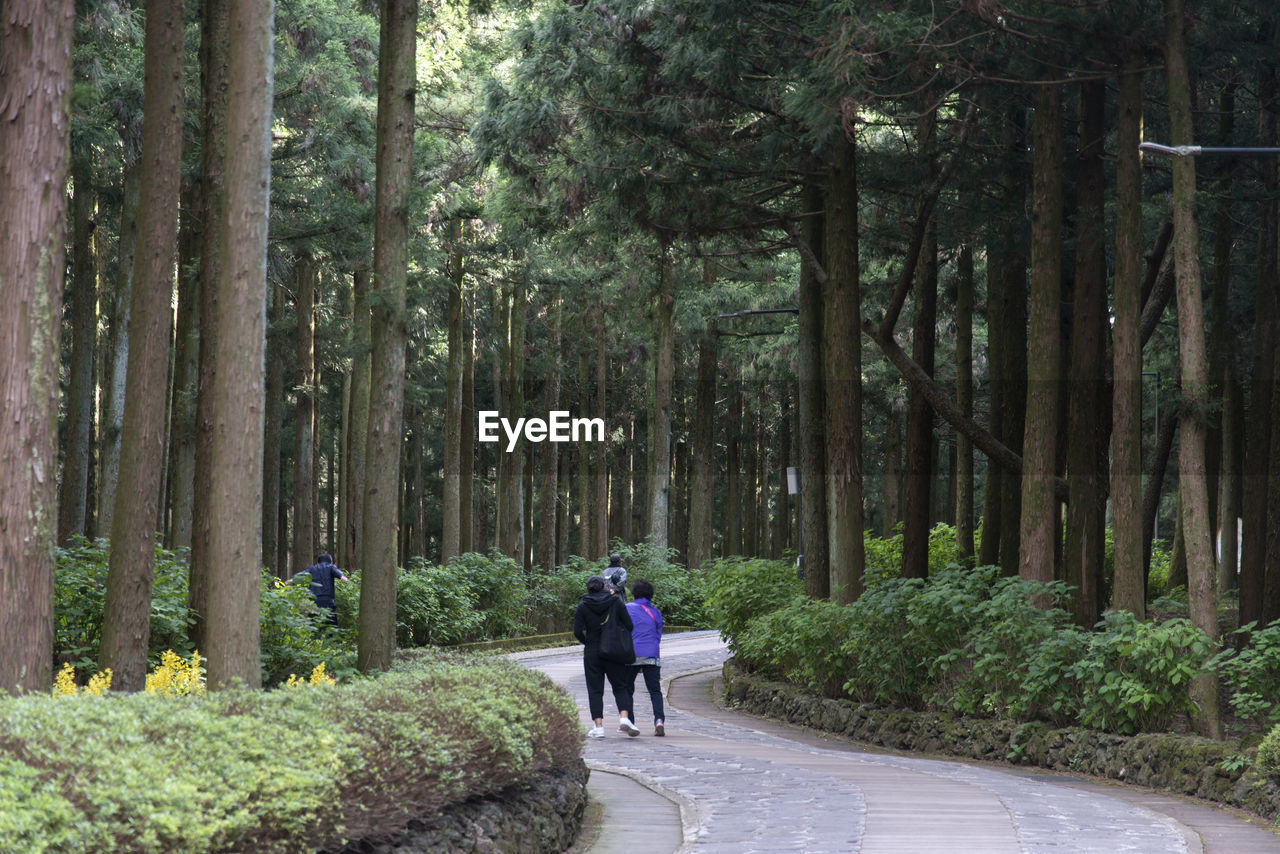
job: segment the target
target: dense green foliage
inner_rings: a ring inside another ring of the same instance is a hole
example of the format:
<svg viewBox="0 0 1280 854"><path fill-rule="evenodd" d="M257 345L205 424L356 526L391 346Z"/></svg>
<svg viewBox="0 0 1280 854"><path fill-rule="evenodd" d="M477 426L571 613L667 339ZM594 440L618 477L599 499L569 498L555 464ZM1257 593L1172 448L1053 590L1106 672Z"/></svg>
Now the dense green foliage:
<svg viewBox="0 0 1280 854"><path fill-rule="evenodd" d="M403 658L387 675L340 686L309 686L266 692L223 691L195 697L166 698L145 694L63 698L32 694L0 703L0 850L32 852L294 852L319 850L393 828L459 800L505 789L536 771L573 760L579 753L581 732L573 702L543 676L502 659L476 659L434 652Z"/></svg>
<svg viewBox="0 0 1280 854"><path fill-rule="evenodd" d="M869 575L867 592L845 607L805 598L790 566L782 561L720 561L712 570L711 613L741 661L749 667L806 685L829 696L888 705L1070 724L1123 733L1167 729L1176 713L1192 711L1185 689L1210 650L1210 641L1186 620L1137 621L1128 613L1109 613L1093 632L1074 626L1060 607L1038 608L1035 600L1063 601L1065 586L1000 577L998 567L964 568L954 564L934 567L928 580ZM1240 696L1262 694L1280 669L1270 666L1271 650L1264 646L1235 660Z"/></svg>

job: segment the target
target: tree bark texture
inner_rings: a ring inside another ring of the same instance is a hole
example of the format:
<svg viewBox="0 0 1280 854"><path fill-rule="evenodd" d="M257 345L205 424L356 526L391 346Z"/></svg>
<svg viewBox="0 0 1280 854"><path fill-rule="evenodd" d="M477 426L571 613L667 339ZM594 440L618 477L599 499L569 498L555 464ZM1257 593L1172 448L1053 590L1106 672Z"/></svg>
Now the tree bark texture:
<svg viewBox="0 0 1280 854"><path fill-rule="evenodd" d="M609 474L607 464L608 442L600 442L595 445L594 475L595 481L594 508L584 508L584 513L595 512L595 519L592 529L595 537L594 548L586 554L604 555L609 552L610 537L609 522ZM595 415L607 424L607 395L609 364L609 354L605 332L605 314L602 306L596 305L593 310L596 338Z"/></svg>
<svg viewBox="0 0 1280 854"><path fill-rule="evenodd" d="M1070 495L1064 544L1063 579L1075 590L1070 599L1072 616L1080 626L1091 627L1099 619L1103 605L1101 589L1105 551L1105 523L1107 492L1109 391L1105 375L1107 322L1103 152L1106 86L1102 79L1082 82L1076 176L1076 243L1070 361L1068 366L1067 467Z"/></svg>
<svg viewBox="0 0 1280 854"><path fill-rule="evenodd" d="M557 519L559 484L559 443L546 441L541 448L541 476L539 504L538 554L534 562L546 573L553 572L558 564ZM548 370L545 389L545 411L549 413L560 409L563 304L558 283L553 285L549 293L547 350L552 356L552 364Z"/></svg>
<svg viewBox="0 0 1280 854"><path fill-rule="evenodd" d="M1053 83L1036 88L1033 133L1034 171L1029 346L1027 361L1027 393L1023 448L1021 543L1018 575L1024 579L1048 582L1054 580L1054 557L1057 535L1056 503L1053 488L1058 410L1058 385L1061 354L1059 324L1061 257L1063 149L1061 121L1061 86Z"/></svg>
<svg viewBox="0 0 1280 854"><path fill-rule="evenodd" d="M1131 611L1139 620L1145 616L1145 594L1142 547L1142 453L1141 442L1142 358L1139 327L1141 310L1141 167L1138 148L1141 134L1141 72L1131 63L1121 75L1117 125L1116 186L1116 229L1113 340L1113 417L1111 491L1114 546L1114 572L1112 608Z"/></svg>
<svg viewBox="0 0 1280 854"><path fill-rule="evenodd" d="M94 197L91 166L86 162L72 165L72 260L71 317L72 342L69 369L69 385L66 400L66 436L58 519L58 542L65 544L72 536L85 535L94 407L94 355L97 327L97 283L93 252L93 225Z"/></svg>
<svg viewBox="0 0 1280 854"><path fill-rule="evenodd" d="M1188 571L1189 612L1193 623L1215 641L1218 635L1216 587L1208 512L1208 494L1205 461L1206 420L1209 400L1195 198L1196 167L1194 158L1173 158L1173 244L1176 269L1182 391L1189 412L1181 419L1179 442L1179 492ZM1172 145L1188 145L1194 142L1191 90L1187 65L1183 0L1164 0L1166 74L1168 81L1170 129ZM1218 740L1222 735L1215 674L1207 673L1193 678L1190 697L1197 706L1196 723L1201 734Z"/></svg>
<svg viewBox="0 0 1280 854"><path fill-rule="evenodd" d="M966 243L961 249L958 260L956 300L956 325L957 405L968 419L973 417L973 363L972 348L973 332L974 276L972 247ZM957 545L962 556L971 560L975 553L974 510L974 465L972 440L957 431L955 482L956 501L955 508Z"/></svg>
<svg viewBox="0 0 1280 854"><path fill-rule="evenodd" d="M450 254L448 269L449 287L447 307L447 328L446 405L444 430L441 562L446 563L461 552L461 499L462 403L464 268L461 240L462 228L459 222L452 231L455 244Z"/></svg>
<svg viewBox="0 0 1280 854"><path fill-rule="evenodd" d="M714 443L714 414L716 398L716 380L718 371L715 338L708 335L699 339L694 422L692 426L692 441L691 458L692 478L690 510L688 565L692 570L701 567L711 560L713 539L712 520L713 502L708 498L714 495L715 464Z"/></svg>
<svg viewBox="0 0 1280 854"><path fill-rule="evenodd" d="M463 553L475 551L474 534L474 490L476 459L475 448L477 425L476 419L474 374L475 366L475 332L474 299L469 297L464 304L464 342L463 347L462 402L460 458L459 509L459 551Z"/></svg>
<svg viewBox="0 0 1280 854"><path fill-rule="evenodd" d="M142 690L145 674L156 529L164 465L169 353L173 322L172 305L179 205L183 99L182 64L184 14L182 0L148 0L146 18L145 92L142 159L145 178L141 193L139 213L139 245L131 311L131 333L119 480L111 537L111 549L101 645L101 667L113 670L113 686L126 691Z"/></svg>
<svg viewBox="0 0 1280 854"><path fill-rule="evenodd" d="M228 58L230 32L228 0L205 0L202 10L200 58L201 62L202 135L201 150L201 201L200 338L207 343L217 340L217 308L223 235L223 213L227 136ZM201 348L199 385L196 409L196 465L194 477L193 534L189 577L188 604L193 616L192 639L198 648L205 647L203 636L208 596L208 578L218 568L211 563L209 533L210 516L207 501L211 494L212 450L214 416L213 391L216 372L215 346Z"/></svg>
<svg viewBox="0 0 1280 854"><path fill-rule="evenodd" d="M266 400L265 407L262 518L263 545L261 563L279 577L288 577L288 564L277 562L281 544L278 536L281 492L282 426L284 394L284 336L279 332L286 320L285 309L286 297L282 285L276 283L271 287L270 312L266 345Z"/></svg>
<svg viewBox="0 0 1280 854"><path fill-rule="evenodd" d="M797 396L801 492L801 542L806 594L812 599L827 599L830 594L826 494L826 444L825 435L823 337L823 288L813 264L806 263L801 265L798 293L799 306L797 360ZM816 184L808 183L804 192L805 223L803 240L814 257L822 259L825 232L823 194Z"/></svg>
<svg viewBox="0 0 1280 854"><path fill-rule="evenodd" d="M863 543L862 388L860 284L857 197L856 147L846 137L837 142L828 169L828 190L825 213L824 260L827 278L822 287L822 348L824 403L828 553L831 595L842 605L861 596L865 563Z"/></svg>
<svg viewBox="0 0 1280 854"><path fill-rule="evenodd" d="M296 320L296 373L294 387L296 397L293 493L293 565L295 573L313 563L317 554L317 533L314 527L315 495L315 472L314 468L316 380L314 346L315 328L314 324L317 272L315 260L307 251L299 251L295 260L296 290L295 304Z"/></svg>
<svg viewBox="0 0 1280 854"><path fill-rule="evenodd" d="M5 86L0 92L0 152L26 152L26 157L0 156L0 417L4 418L0 434L0 691L46 690L52 683L54 629L52 619L57 510L56 478L59 342L64 278L66 183L68 166L73 10L71 0L9 0L0 19L0 68L5 68Z"/></svg>
<svg viewBox="0 0 1280 854"><path fill-rule="evenodd" d="M183 187L178 242L178 303L174 344L173 375L171 405L170 472L168 545L173 548L189 548L192 541L196 431L196 406L199 375L199 255L200 247L199 204L200 188L198 182L185 182Z"/></svg>
<svg viewBox="0 0 1280 854"><path fill-rule="evenodd" d="M408 196L410 192L416 82L416 37L418 6L416 0L383 0L380 38L375 219L374 286L372 337L370 413L367 455L368 486L365 496L364 519L378 521L365 527L359 624L358 665L363 672L388 669L395 643L395 599L400 455L403 423L406 328L405 312L408 257Z"/></svg>
<svg viewBox="0 0 1280 854"><path fill-rule="evenodd" d="M270 129L272 112L273 0L230 0L225 193L222 214L223 243L220 261L216 353L217 372L213 389L213 430L211 446L209 549L212 571L208 580L208 623L206 627L209 687L222 688L241 683L249 687L261 687L259 618L261 527L264 404L265 296L270 174Z"/></svg>
<svg viewBox="0 0 1280 854"><path fill-rule="evenodd" d="M672 406L675 363L674 311L675 301L674 270L670 247L663 241L659 250L657 287L653 297L652 312L654 351L651 368L650 389L648 476L649 517L648 540L655 547L665 552L669 544L669 526L671 471Z"/></svg>

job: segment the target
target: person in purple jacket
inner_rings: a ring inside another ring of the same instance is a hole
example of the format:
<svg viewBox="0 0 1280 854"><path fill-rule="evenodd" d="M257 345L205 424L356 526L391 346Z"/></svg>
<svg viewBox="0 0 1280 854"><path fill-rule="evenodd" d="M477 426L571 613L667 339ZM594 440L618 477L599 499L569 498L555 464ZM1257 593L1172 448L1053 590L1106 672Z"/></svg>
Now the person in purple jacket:
<svg viewBox="0 0 1280 854"><path fill-rule="evenodd" d="M654 591L652 583L644 579L636 579L631 587L635 600L625 605L634 623L632 636L637 660L630 667L630 684L633 697L636 677L642 672L650 695L655 723L655 735L660 737L665 735L660 669L660 645L663 629L663 618L661 612L650 602ZM633 702L632 716L634 720L639 705Z"/></svg>

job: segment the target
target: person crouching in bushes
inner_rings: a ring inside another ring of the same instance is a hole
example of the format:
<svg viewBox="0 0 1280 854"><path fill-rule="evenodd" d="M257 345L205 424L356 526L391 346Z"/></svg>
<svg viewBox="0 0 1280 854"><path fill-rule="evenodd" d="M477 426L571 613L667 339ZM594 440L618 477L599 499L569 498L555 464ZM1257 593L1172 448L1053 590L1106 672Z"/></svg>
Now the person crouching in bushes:
<svg viewBox="0 0 1280 854"><path fill-rule="evenodd" d="M636 656L634 664L630 666L629 692L634 700L636 675L642 674L651 700L656 736L665 736L663 703L660 670L660 646L663 629L663 617L660 611L652 605L651 600L654 591L652 583L645 579L638 579L633 582L632 591L635 599L626 606L634 623L633 640Z"/></svg>
<svg viewBox="0 0 1280 854"><path fill-rule="evenodd" d="M575 611L573 633L575 638L584 645L583 662L590 714L594 724L587 734L591 738L603 738L605 734L603 723L603 694L605 677L609 681L620 715L618 731L633 737L639 735L639 730L630 719L632 704L628 674L629 666L604 659L600 654L600 637L605 621L611 618L629 631L635 627L621 598L606 591L604 578L593 576L587 580L585 593Z"/></svg>

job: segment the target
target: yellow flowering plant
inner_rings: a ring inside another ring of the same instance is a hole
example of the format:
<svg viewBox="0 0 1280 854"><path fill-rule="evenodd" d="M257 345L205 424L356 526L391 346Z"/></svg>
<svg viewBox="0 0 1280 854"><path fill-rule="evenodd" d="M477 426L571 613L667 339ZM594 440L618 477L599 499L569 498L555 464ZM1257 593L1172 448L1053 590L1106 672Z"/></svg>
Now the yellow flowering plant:
<svg viewBox="0 0 1280 854"><path fill-rule="evenodd" d="M70 662L64 664L62 668L56 676L52 692L55 697L74 696L81 692L75 681L75 669ZM113 671L109 668L93 675L83 689L83 693L102 697L110 688Z"/></svg>
<svg viewBox="0 0 1280 854"><path fill-rule="evenodd" d="M169 697L194 694L199 695L205 693L205 676L201 663L202 659L198 651L194 651L189 660L184 660L171 649L163 653L160 665L146 677L145 688L146 693Z"/></svg>
<svg viewBox="0 0 1280 854"><path fill-rule="evenodd" d="M326 663L322 662L313 668L309 679L300 679L295 674L291 674L285 683L285 687L291 689L306 685L316 686L327 685L329 686L336 685L336 681L326 672Z"/></svg>

